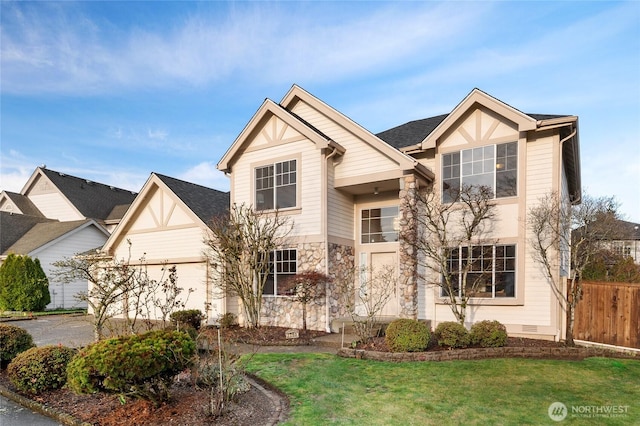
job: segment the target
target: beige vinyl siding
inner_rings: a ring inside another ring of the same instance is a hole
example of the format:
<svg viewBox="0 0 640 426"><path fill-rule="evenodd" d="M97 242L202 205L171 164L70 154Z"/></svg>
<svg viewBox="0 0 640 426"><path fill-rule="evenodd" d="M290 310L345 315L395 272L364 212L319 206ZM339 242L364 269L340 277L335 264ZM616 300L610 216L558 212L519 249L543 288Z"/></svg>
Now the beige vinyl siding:
<svg viewBox="0 0 640 426"><path fill-rule="evenodd" d="M354 232L356 227L354 223L354 201L353 196L346 194L334 189L334 170L331 164L328 168L328 203L327 210L328 230L329 236L338 237L348 239L355 239Z"/></svg>
<svg viewBox="0 0 640 426"><path fill-rule="evenodd" d="M51 244L29 254L31 256L39 259L42 267L49 280L49 289L51 298L51 302L45 309L66 308L71 308L75 307L86 308L88 304L76 300L74 296L81 292L87 292L87 280L78 280L65 284L55 280L53 272L56 268L52 265L57 261L72 257L76 254L101 247L105 242L108 237L94 226L89 226L80 230L73 232Z"/></svg>
<svg viewBox="0 0 640 426"><path fill-rule="evenodd" d="M321 192L323 187L322 176L322 165L323 157L319 149L309 140L300 141L267 147L262 149L244 153L233 166L234 180L234 190L232 203L241 204L254 204L254 167L272 162L285 161L291 159L300 159L297 168L297 189L299 197L297 210L290 216L295 224L294 235L317 235L322 233L322 201ZM286 213L286 208L282 211Z"/></svg>
<svg viewBox="0 0 640 426"><path fill-rule="evenodd" d="M553 142L551 138L545 138L540 140L529 142L526 145L527 151L526 178L526 187L525 192L527 196L527 204L529 208L537 202L539 198L549 193L553 187L553 174L552 169L554 164L553 147Z"/></svg>
<svg viewBox="0 0 640 426"><path fill-rule="evenodd" d="M34 195L29 194L29 198L45 217L62 221L68 221L86 219L76 211L61 194L56 192L54 193L50 193Z"/></svg>
<svg viewBox="0 0 640 426"><path fill-rule="evenodd" d="M447 133L439 146L440 152L449 151L454 148L461 149L465 149L465 145L471 144L479 146L489 144L506 142L511 141L517 141L519 137L518 129L513 123L506 121L498 115L483 108L479 108L464 116L458 126Z"/></svg>
<svg viewBox="0 0 640 426"><path fill-rule="evenodd" d="M180 227L191 225L193 224L193 220L189 214L179 207L174 197L156 187L145 206L138 214L134 222L129 227L129 232L136 232L146 230L151 230L159 228Z"/></svg>
<svg viewBox="0 0 640 426"><path fill-rule="evenodd" d="M129 248L126 242L127 239L131 241L131 257L132 261L137 260L143 256L150 260L178 259L182 258L201 257L204 246L203 240L205 231L201 228L194 225L189 228L157 230L143 233L133 233L126 236L115 250L113 255L118 259L127 259L129 252Z"/></svg>
<svg viewBox="0 0 640 426"><path fill-rule="evenodd" d="M313 108L303 102L298 102L292 111L298 115L345 148L347 152L335 169L335 179L342 179L362 175L370 174L373 172L380 173L388 171L396 171L398 167L398 163L390 159L379 151L375 149L369 144L361 140L336 123Z"/></svg>

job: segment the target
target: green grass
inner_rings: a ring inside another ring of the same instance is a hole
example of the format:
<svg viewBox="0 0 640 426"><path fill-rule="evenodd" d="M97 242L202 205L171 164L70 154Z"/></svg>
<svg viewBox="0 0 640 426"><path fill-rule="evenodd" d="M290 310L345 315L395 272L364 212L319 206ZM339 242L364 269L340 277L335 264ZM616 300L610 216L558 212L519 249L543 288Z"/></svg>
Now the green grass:
<svg viewBox="0 0 640 426"><path fill-rule="evenodd" d="M427 425L453 424L476 425L532 425L557 424L546 414L551 403L558 401L564 403L569 409L568 417L560 424L609 424L613 425L640 424L640 361L634 360L592 358L582 361L529 360L517 359L495 359L475 361L394 363L349 359L325 354L255 354L247 366L248 371L275 385L290 397L291 410L287 425ZM626 413L619 417L588 417L572 414L572 409L586 406L626 406Z"/></svg>

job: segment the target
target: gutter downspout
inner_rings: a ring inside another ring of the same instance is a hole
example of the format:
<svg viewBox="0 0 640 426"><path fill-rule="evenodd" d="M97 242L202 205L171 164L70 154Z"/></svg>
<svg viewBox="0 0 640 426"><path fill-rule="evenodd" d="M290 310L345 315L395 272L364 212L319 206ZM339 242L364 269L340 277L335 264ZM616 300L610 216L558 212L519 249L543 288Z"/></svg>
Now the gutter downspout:
<svg viewBox="0 0 640 426"><path fill-rule="evenodd" d="M324 207L323 212L325 216L323 223L323 237L325 245L325 275L329 276L329 262L328 219L328 164L332 157L337 154L338 150L337 147L333 147L332 152L326 156L323 166L323 173L325 177L324 182L326 186L323 192L323 203ZM325 330L327 333L331 333L330 320L330 306L329 283L325 283Z"/></svg>

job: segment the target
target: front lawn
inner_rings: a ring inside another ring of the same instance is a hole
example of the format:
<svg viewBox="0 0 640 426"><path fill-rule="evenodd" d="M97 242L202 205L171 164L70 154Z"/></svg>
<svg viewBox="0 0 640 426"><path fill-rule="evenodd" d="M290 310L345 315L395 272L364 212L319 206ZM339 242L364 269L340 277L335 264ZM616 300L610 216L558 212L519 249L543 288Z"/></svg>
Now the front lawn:
<svg viewBox="0 0 640 426"><path fill-rule="evenodd" d="M326 354L255 354L248 364L248 371L275 385L289 396L292 405L288 425L369 425L488 424L523 425L558 424L548 416L549 405L560 401L568 408L568 416L560 424L638 424L640 420L640 361L596 358L579 361L530 360L522 359L492 359L476 361L395 363L348 359Z"/></svg>

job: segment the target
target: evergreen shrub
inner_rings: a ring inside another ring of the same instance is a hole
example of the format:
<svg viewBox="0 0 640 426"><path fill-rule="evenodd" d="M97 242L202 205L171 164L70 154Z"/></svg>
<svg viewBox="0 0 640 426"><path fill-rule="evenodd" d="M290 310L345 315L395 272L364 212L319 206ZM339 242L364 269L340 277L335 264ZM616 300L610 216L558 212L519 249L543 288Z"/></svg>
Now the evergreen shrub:
<svg viewBox="0 0 640 426"><path fill-rule="evenodd" d="M182 310L171 313L170 318L173 325L179 329L181 329L186 326L190 326L196 330L199 330L203 321L205 317L201 311L197 309L192 309L190 310Z"/></svg>
<svg viewBox="0 0 640 426"><path fill-rule="evenodd" d="M504 325L497 321L484 320L473 324L470 331L471 343L475 345L479 345L482 347L501 347L506 345L508 336Z"/></svg>
<svg viewBox="0 0 640 426"><path fill-rule="evenodd" d="M449 321L440 323L436 328L435 333L438 343L441 346L451 348L462 348L467 347L470 343L470 335L466 328L458 322Z"/></svg>
<svg viewBox="0 0 640 426"><path fill-rule="evenodd" d="M17 355L10 363L7 369L8 376L12 383L21 391L37 394L62 387L66 382L67 375L66 374L67 365L76 353L76 350L65 346L44 346L42 347L34 347Z"/></svg>
<svg viewBox="0 0 640 426"><path fill-rule="evenodd" d="M5 324L0 324L0 366L3 368L20 353L25 351L35 346L31 335L25 330L16 326Z"/></svg>
<svg viewBox="0 0 640 426"><path fill-rule="evenodd" d="M67 384L75 393L91 393L102 391L143 398L152 401L156 406L169 399L169 388L173 380L174 376L191 366L196 349L195 341L186 333L177 331L159 330L141 334L103 340L90 345L79 352L69 364L67 371Z"/></svg>
<svg viewBox="0 0 640 426"><path fill-rule="evenodd" d="M397 319L390 323L386 329L385 340L388 347L394 352L417 352L426 350L429 343L430 335L429 329L424 323L411 319Z"/></svg>

